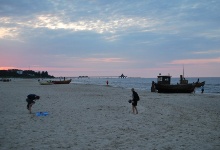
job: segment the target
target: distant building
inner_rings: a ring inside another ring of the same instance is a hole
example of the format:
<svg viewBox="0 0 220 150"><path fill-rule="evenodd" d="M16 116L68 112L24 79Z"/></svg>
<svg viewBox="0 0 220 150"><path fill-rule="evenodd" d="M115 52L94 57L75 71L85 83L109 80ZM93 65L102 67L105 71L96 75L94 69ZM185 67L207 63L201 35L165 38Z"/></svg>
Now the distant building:
<svg viewBox="0 0 220 150"><path fill-rule="evenodd" d="M22 70L18 70L17 73L17 74L21 74L19 75L23 74L23 71Z"/></svg>
<svg viewBox="0 0 220 150"><path fill-rule="evenodd" d="M128 77L123 74L120 74L122 75L118 77L121 78L125 78Z"/></svg>

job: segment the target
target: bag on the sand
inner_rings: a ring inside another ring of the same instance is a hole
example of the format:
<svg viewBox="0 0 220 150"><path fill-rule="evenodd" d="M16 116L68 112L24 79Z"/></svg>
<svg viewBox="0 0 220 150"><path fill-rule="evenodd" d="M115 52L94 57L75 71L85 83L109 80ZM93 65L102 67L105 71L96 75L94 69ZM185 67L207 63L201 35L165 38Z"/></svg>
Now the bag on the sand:
<svg viewBox="0 0 220 150"><path fill-rule="evenodd" d="M36 116L48 116L50 114L47 112L38 112L37 111Z"/></svg>

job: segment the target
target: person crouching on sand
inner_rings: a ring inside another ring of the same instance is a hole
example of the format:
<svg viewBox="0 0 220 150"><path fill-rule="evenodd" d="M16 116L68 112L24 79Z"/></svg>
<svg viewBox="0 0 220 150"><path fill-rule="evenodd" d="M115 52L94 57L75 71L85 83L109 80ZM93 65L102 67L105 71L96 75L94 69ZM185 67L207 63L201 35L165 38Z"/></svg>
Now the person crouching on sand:
<svg viewBox="0 0 220 150"><path fill-rule="evenodd" d="M138 114L137 105L138 100L139 102L139 97L137 93L138 92L135 92L134 88L131 89L132 93L132 102L131 100L132 106L132 110L135 115L135 110L137 115Z"/></svg>
<svg viewBox="0 0 220 150"><path fill-rule="evenodd" d="M36 102L34 101L40 99L40 98L41 97L34 94L30 94L28 95L26 100L28 104L27 103L27 108L31 114L31 109L32 105Z"/></svg>

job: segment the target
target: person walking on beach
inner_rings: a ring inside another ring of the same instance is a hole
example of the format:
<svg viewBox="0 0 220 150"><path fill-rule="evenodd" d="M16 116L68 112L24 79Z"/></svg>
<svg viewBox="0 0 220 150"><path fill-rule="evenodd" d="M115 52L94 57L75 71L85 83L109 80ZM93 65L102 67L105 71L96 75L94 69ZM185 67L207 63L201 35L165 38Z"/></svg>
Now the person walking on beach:
<svg viewBox="0 0 220 150"><path fill-rule="evenodd" d="M106 85L108 85L109 81L108 83L108 79L106 82Z"/></svg>
<svg viewBox="0 0 220 150"><path fill-rule="evenodd" d="M201 93L204 93L204 86L202 86Z"/></svg>
<svg viewBox="0 0 220 150"><path fill-rule="evenodd" d="M132 110L135 115L135 111L137 115L138 114L137 105L138 100L139 102L139 97L137 93L138 92L135 92L134 88L131 89L132 93L132 102L131 100L132 106Z"/></svg>
<svg viewBox="0 0 220 150"><path fill-rule="evenodd" d="M31 110L32 105L36 102L34 101L40 99L40 96L38 96L34 94L30 94L28 95L26 100L28 104L27 105L27 110L28 108L30 115L32 113Z"/></svg>

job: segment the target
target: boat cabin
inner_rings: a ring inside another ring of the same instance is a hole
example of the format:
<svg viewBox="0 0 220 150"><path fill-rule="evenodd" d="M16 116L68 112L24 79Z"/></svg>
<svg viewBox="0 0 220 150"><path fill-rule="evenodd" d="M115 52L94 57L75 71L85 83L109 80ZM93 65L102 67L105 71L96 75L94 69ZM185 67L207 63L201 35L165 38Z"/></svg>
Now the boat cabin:
<svg viewBox="0 0 220 150"><path fill-rule="evenodd" d="M170 84L171 80L171 76L169 75L161 75L157 76L158 78L157 79L157 83L160 84Z"/></svg>
<svg viewBox="0 0 220 150"><path fill-rule="evenodd" d="M182 76L184 75L180 75L180 84L188 84L188 80L187 80Z"/></svg>

